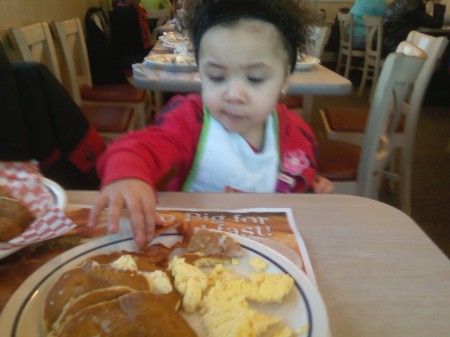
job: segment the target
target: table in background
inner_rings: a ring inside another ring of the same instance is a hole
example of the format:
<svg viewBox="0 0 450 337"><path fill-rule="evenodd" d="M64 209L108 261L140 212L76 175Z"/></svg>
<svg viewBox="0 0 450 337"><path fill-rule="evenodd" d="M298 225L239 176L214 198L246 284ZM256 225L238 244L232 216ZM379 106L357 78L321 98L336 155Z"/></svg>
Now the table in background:
<svg viewBox="0 0 450 337"><path fill-rule="evenodd" d="M424 233L413 220L399 210L380 202L360 197L339 195L289 194L227 194L197 193L159 193L160 206L174 208L200 208L227 209L261 207L292 207L298 229L305 241L320 291L324 299L328 312L332 337L372 337L389 336L402 337L449 336L450 326L450 261ZM88 204L94 202L95 192L74 192L69 192L69 203Z"/></svg>
<svg viewBox="0 0 450 337"><path fill-rule="evenodd" d="M316 95L332 96L349 94L352 89L352 85L351 81L331 70L319 64L317 64L310 69L301 71L294 71L286 94L298 94L305 95L303 102L302 117L308 122L310 121L313 107L313 96ZM141 69L145 68L144 64L135 65L135 70L133 73L132 83L137 87L153 91L168 92L178 92L182 93L197 92L201 92L201 83L199 78L196 73L188 72L173 72L175 76L170 76L170 72L165 71L158 74L149 74L145 76L140 76L136 70L136 66ZM158 42L155 46L155 53L161 53L161 48ZM161 108L162 103L160 98L156 105L157 109Z"/></svg>

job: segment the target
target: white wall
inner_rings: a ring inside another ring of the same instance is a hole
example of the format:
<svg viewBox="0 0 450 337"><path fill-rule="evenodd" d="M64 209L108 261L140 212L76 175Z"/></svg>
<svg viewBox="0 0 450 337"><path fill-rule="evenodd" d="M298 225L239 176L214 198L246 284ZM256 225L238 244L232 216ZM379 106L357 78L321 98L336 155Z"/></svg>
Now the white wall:
<svg viewBox="0 0 450 337"><path fill-rule="evenodd" d="M0 37L4 46L8 52L12 49L7 35L8 28L24 26L30 24L40 21L45 21L50 22L53 20L61 20L77 16L83 21L86 10L91 6L100 6L103 0L0 0Z"/></svg>
<svg viewBox="0 0 450 337"><path fill-rule="evenodd" d="M353 5L354 1L331 0L308 0L306 1L314 10L318 11L320 9L325 9L326 15L326 20L330 21L334 21L335 18L339 9L343 7L347 7L351 8Z"/></svg>

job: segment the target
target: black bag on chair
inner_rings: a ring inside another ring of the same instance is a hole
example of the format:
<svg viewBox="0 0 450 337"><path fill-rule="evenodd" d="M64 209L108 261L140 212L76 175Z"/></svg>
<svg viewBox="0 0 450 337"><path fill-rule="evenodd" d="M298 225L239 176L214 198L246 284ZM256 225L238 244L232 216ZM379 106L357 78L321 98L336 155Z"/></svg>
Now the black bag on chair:
<svg viewBox="0 0 450 337"><path fill-rule="evenodd" d="M65 89L47 68L43 64L32 62L9 62L1 47L0 52L0 161L38 160L42 175L58 183L65 189L98 189L100 182L95 169L96 160L105 148L105 144L97 132L89 123L77 105Z"/></svg>
<svg viewBox="0 0 450 337"><path fill-rule="evenodd" d="M326 45L325 46L324 50L326 51L333 52L339 52L340 40L339 24L338 17L337 14L331 27L331 30L329 38ZM345 7L339 8L339 12L345 13L349 13L350 9L351 8Z"/></svg>
<svg viewBox="0 0 450 337"><path fill-rule="evenodd" d="M102 8L98 7L92 7L87 10L85 17L86 37L86 43L91 71L93 85L128 83L120 60L118 56L113 51L110 38L110 28L105 14Z"/></svg>

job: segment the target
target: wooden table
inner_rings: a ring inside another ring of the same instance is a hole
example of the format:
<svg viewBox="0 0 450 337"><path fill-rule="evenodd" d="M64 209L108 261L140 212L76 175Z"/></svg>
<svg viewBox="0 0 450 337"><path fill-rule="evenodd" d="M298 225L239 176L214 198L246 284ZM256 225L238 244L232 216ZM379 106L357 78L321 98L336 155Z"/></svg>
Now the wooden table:
<svg viewBox="0 0 450 337"><path fill-rule="evenodd" d="M316 95L328 96L345 95L350 93L352 89L352 84L350 80L319 64L310 69L301 71L295 71L293 72L287 94L300 94L305 95L303 103L302 116L308 123L310 121L313 107L313 96ZM182 73L177 72L173 77L169 72L162 72L157 75L147 73L144 75L145 68L144 64L134 65L132 83L137 87L153 91L172 92L180 92L184 93L201 91L201 83L197 73L186 72ZM160 53L164 52L160 44L156 43L154 53ZM157 105L157 109L161 107L161 101Z"/></svg>
<svg viewBox="0 0 450 337"><path fill-rule="evenodd" d="M160 206L176 208L216 208L224 209L258 207L292 207L298 228L305 241L319 288L327 307L332 337L369 337L392 336L399 337L448 336L450 329L450 261L424 233L412 219L397 209L376 201L359 197L339 195L286 194L236 194L160 193ZM68 191L70 204L92 204L97 192Z"/></svg>
<svg viewBox="0 0 450 337"><path fill-rule="evenodd" d="M160 193L160 206L168 207L207 208L226 209L256 207L292 207L298 228L305 241L317 280L318 286L327 307L332 337L369 337L392 336L399 337L448 336L450 329L450 261L424 233L413 220L399 210L377 201L359 197L339 195L283 194L263 194ZM73 203L91 203L96 193L71 192L68 200Z"/></svg>

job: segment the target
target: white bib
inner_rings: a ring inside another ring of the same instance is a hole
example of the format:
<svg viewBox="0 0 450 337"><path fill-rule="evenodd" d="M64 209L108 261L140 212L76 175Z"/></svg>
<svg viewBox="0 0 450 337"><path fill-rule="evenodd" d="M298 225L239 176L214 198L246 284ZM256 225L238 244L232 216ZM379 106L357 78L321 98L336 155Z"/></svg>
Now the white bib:
<svg viewBox="0 0 450 337"><path fill-rule="evenodd" d="M240 134L227 131L215 118L205 111L204 116L204 123L193 166L185 183L183 190L193 192L224 192L230 188L244 192L271 193L275 192L279 167L278 128L275 124L274 114L270 115L265 126L264 144L261 152L256 153Z"/></svg>

